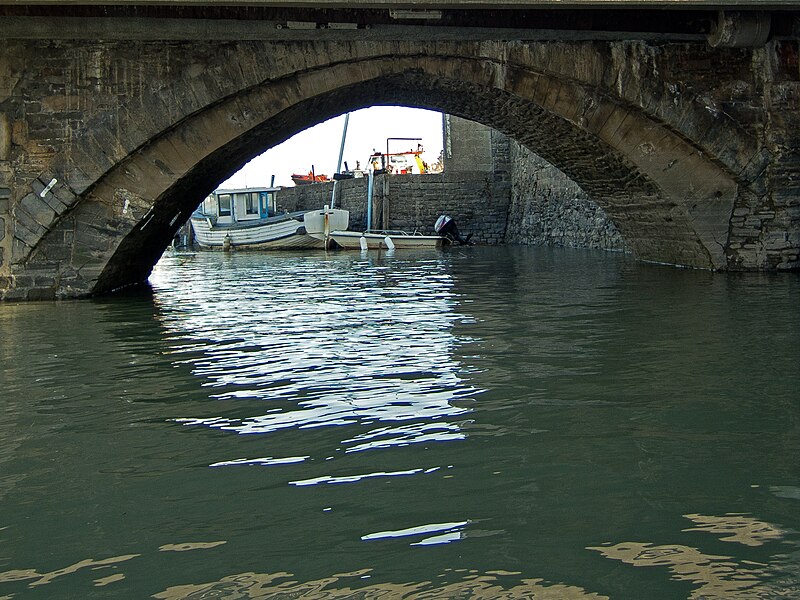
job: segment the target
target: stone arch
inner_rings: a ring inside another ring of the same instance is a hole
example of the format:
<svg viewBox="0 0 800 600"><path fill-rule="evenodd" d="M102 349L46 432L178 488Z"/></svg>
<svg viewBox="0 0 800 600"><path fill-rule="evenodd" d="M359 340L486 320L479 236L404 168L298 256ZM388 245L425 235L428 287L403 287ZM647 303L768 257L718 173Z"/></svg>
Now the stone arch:
<svg viewBox="0 0 800 600"><path fill-rule="evenodd" d="M437 109L487 124L513 137L569 174L607 211L640 258L707 268L724 268L728 223L737 191L737 175L748 166L712 158L668 124L605 85L609 60L590 47L596 68L583 73L540 67L555 51L550 47L538 57L514 56L506 47L498 59L498 44L471 46L469 52L455 53L450 46L436 56L412 54L407 47L393 43L394 54L356 53L347 60L316 64L241 89L176 120L173 125L127 154L117 140L94 140L97 159L86 158L84 172L102 173L88 183L77 205L41 238L29 262L52 263L62 256L65 240L73 240L71 266L62 270L53 293L62 296L101 292L144 280L179 225L223 176L265 149L320 120L367 105L394 103Z"/></svg>

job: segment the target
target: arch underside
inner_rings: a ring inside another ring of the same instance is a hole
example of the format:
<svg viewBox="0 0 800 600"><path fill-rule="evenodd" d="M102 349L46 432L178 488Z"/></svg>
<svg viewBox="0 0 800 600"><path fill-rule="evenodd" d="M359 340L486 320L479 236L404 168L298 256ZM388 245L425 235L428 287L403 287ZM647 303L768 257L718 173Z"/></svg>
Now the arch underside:
<svg viewBox="0 0 800 600"><path fill-rule="evenodd" d="M192 115L118 164L84 195L84 201L39 244L34 259L49 260L72 228L74 238L83 240L72 253L85 251L78 280L93 280L90 293L100 293L145 280L177 228L215 186L253 157L315 123L349 111L377 104L395 104L433 109L483 123L510 136L566 173L610 216L635 254L643 259L708 268L723 268L721 260L735 186L718 166L708 163L696 178L699 153L663 127L593 91L567 81L554 86L552 77L537 74L527 80L505 73L502 81L480 61L462 65L442 63L438 71L427 61L424 69L411 59L401 66L383 65L384 75L372 63L355 83L318 70L263 84ZM697 225L708 196L717 201L710 213L711 227ZM674 156L685 157L687 181L674 181L681 176L667 172L678 160ZM658 144L667 148L661 157Z"/></svg>

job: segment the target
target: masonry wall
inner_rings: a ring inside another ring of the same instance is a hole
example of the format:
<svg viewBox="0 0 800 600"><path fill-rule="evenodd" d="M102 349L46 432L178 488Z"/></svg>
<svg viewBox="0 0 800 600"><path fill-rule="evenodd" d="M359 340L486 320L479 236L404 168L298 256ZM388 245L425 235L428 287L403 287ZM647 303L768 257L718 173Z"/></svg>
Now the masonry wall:
<svg viewBox="0 0 800 600"><path fill-rule="evenodd" d="M440 214L450 214L464 234L471 233L476 243L493 245L503 243L529 245L550 245L619 251L625 249L624 240L604 211L576 184L558 169L501 133L481 124L448 115L445 119L445 172L441 174L415 175L380 175L375 178L372 228L434 234L433 225ZM311 210L331 203L333 183L284 188L277 195L279 211ZM367 178L337 182L335 206L350 210L350 230L366 229Z"/></svg>
<svg viewBox="0 0 800 600"><path fill-rule="evenodd" d="M495 130L475 122L448 115L444 118L444 173L413 175L379 175L374 178L372 229L397 230L432 235L437 218L442 214L452 215L463 235L471 233L473 242L491 245L504 243L511 190L510 140ZM282 189L276 197L279 210L291 211L315 209L330 203L334 183L324 183ZM368 182L366 178L339 181L336 185L335 206L350 210L350 230L366 230L366 205Z"/></svg>
<svg viewBox="0 0 800 600"><path fill-rule="evenodd" d="M398 230L434 235L434 225L439 215L448 214L454 217L463 234L472 233L474 242L484 244L498 244L504 241L510 191L510 182L506 180L496 181L487 176L468 179L450 178L443 174L421 175L380 175L375 177L373 199L373 229ZM278 209L287 211L315 209L330 203L333 183L320 183L283 189L277 195ZM350 230L362 230L366 228L367 178L341 181L337 183L335 207L350 210Z"/></svg>
<svg viewBox="0 0 800 600"><path fill-rule="evenodd" d="M445 172L451 177L467 181L477 173L490 173L492 180L508 184L501 189L508 191L509 197L501 202L507 207L505 235L501 241L510 244L565 246L619 251L625 249L625 243L616 227L606 214L580 187L557 168L499 132L481 124L449 115L445 116ZM459 223L467 220L456 211L453 215Z"/></svg>
<svg viewBox="0 0 800 600"><path fill-rule="evenodd" d="M616 227L606 214L580 187L554 166L515 142L511 142L512 183L508 222L505 241L511 244L545 245L600 249L618 251L625 250L625 243Z"/></svg>

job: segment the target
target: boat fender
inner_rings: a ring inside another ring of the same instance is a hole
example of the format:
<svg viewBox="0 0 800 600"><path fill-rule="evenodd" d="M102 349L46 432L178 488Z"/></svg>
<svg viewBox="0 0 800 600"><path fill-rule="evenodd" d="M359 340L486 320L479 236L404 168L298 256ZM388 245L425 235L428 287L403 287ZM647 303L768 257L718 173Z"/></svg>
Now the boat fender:
<svg viewBox="0 0 800 600"><path fill-rule="evenodd" d="M366 251L368 248L367 240L366 240L365 236L362 235L359 241L360 247L362 251Z"/></svg>
<svg viewBox="0 0 800 600"><path fill-rule="evenodd" d="M384 239L387 249L391 250L395 250L395 245L393 241L390 236L387 235Z"/></svg>

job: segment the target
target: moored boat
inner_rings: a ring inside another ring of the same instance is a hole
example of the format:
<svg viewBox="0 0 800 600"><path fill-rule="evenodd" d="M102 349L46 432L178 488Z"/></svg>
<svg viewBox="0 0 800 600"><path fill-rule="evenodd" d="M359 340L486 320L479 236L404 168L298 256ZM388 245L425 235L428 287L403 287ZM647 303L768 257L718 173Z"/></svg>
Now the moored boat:
<svg viewBox="0 0 800 600"><path fill-rule="evenodd" d="M308 172L308 174L298 174L296 173L291 175L291 178L295 185L307 185L315 183L327 182L331 180L324 174L316 175L313 170Z"/></svg>
<svg viewBox="0 0 800 600"><path fill-rule="evenodd" d="M394 231L374 231L364 232L333 230L329 236L337 245L345 249L389 249L438 248L444 245L448 240L438 235L434 236Z"/></svg>
<svg viewBox="0 0 800 600"><path fill-rule="evenodd" d="M275 192L280 188L244 188L235 190L218 190L211 194L190 218L196 243L205 248L225 249L229 248L284 249L324 248L326 243L324 233L335 229L347 229L349 217L348 211L339 209L326 209L322 211L300 211L275 215Z"/></svg>
<svg viewBox="0 0 800 600"><path fill-rule="evenodd" d="M402 231L375 230L371 229L374 180L375 169L368 170L367 208L366 215L367 230L362 232L339 229L333 226L325 230L331 232L324 236L326 248L330 239L336 246L346 249L383 249L438 248L450 242L451 238L440 235L423 235L416 232L410 234Z"/></svg>

